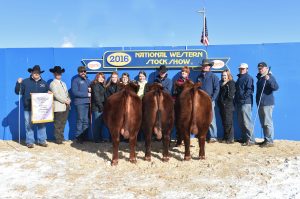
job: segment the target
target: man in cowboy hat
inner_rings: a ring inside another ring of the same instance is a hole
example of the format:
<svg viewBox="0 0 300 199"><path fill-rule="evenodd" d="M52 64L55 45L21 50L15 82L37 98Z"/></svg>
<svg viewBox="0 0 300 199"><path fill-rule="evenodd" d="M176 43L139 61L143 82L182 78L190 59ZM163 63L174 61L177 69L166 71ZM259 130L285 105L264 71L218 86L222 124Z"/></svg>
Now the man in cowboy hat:
<svg viewBox="0 0 300 199"><path fill-rule="evenodd" d="M59 66L55 66L55 67L48 70L52 73L53 73L55 79L50 83L50 89L52 92L54 96L54 135L56 139L56 143L58 144L62 144L64 140L64 130L67 118L68 118L69 110L71 101L70 98L66 84L61 80L62 76L62 73L66 72L65 71L65 69L63 69Z"/></svg>
<svg viewBox="0 0 300 199"><path fill-rule="evenodd" d="M251 118L252 116L253 97L254 87L253 79L248 73L248 64L244 63L239 64L239 71L238 78L236 82L236 88L235 99L238 121L241 130L242 136L242 146L251 146L255 144L255 139L253 131L253 123Z"/></svg>
<svg viewBox="0 0 300 199"><path fill-rule="evenodd" d="M274 97L273 92L278 90L280 88L279 87L275 78L269 70L269 69L268 65L264 62L260 62L258 65L257 84L256 101L258 108L258 112L260 120L261 125L263 129L264 137L264 141L261 143L259 143L260 147L273 147L274 131L272 115L274 107Z"/></svg>
<svg viewBox="0 0 300 199"><path fill-rule="evenodd" d="M47 84L41 77L41 73L45 72L41 70L39 65L35 65L33 68L29 68L27 72L31 73L30 77L26 79L18 78L15 88L15 93L18 94L20 93L22 95L24 110L25 127L26 135L26 144L28 148L33 148L35 143L34 132L32 128L33 125L31 121L31 93L45 93L49 92L51 93ZM37 144L44 147L47 147L48 145L46 142L47 137L45 124L41 123L42 124L37 124L37 135L38 141L37 139Z"/></svg>
<svg viewBox="0 0 300 199"><path fill-rule="evenodd" d="M171 94L172 86L172 81L166 76L168 76L167 71L168 71L165 65L161 65L157 70L158 74L155 79L154 82L161 83L163 87L163 90L170 94Z"/></svg>
<svg viewBox="0 0 300 199"><path fill-rule="evenodd" d="M207 136L208 143L213 143L217 141L217 129L214 106L215 108L215 101L219 93L219 78L212 72L210 70L213 65L214 64L207 59L203 59L201 65L200 63L201 69L201 71L197 79L197 82L201 82L202 84L203 85L199 88L204 91L210 96L212 101L212 105L213 117L212 122L209 128L209 132Z"/></svg>

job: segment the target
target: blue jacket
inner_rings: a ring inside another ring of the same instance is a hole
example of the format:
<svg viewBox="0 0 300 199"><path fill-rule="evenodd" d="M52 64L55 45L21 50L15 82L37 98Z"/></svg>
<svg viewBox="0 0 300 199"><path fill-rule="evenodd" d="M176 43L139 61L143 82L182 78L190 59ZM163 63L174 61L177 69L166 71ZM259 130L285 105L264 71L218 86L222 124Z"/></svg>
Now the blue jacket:
<svg viewBox="0 0 300 199"><path fill-rule="evenodd" d="M15 88L15 93L23 95L22 99L23 101L24 110L29 111L31 111L31 97L30 93L46 93L49 91L49 87L46 82L41 78L40 80L36 81L30 76L29 78L23 80L21 84L17 82Z"/></svg>
<svg viewBox="0 0 300 199"><path fill-rule="evenodd" d="M250 104L253 105L253 101L254 85L254 81L252 77L247 73L243 74L237 74L238 78L235 85L236 87L235 99L235 103L238 105Z"/></svg>
<svg viewBox="0 0 300 199"><path fill-rule="evenodd" d="M219 79L213 72L209 71L210 72L200 72L199 76L197 78L197 82L201 82L202 84L203 85L199 88L204 91L210 96L212 101L215 101L218 96L220 88L219 83Z"/></svg>
<svg viewBox="0 0 300 199"><path fill-rule="evenodd" d="M90 100L88 96L88 88L90 87L90 83L91 83L89 79L84 79L80 76L79 75L73 79L71 84L71 88L74 98L74 104L77 105L90 103Z"/></svg>
<svg viewBox="0 0 300 199"><path fill-rule="evenodd" d="M161 83L163 87L163 90L170 94L171 94L172 88L172 81L167 77L167 73L166 75L162 80L158 74L156 78L154 81L154 82Z"/></svg>
<svg viewBox="0 0 300 199"><path fill-rule="evenodd" d="M261 77L261 74L257 74L257 82L256 103L258 105L260 97L261 96L261 99L260 106L267 106L274 105L274 98L273 91L275 91L279 89L279 87L274 76L272 74L268 74L270 78L266 81L264 77ZM265 87L263 93L262 92L263 87L265 82L266 82ZM262 96L260 95L262 94Z"/></svg>

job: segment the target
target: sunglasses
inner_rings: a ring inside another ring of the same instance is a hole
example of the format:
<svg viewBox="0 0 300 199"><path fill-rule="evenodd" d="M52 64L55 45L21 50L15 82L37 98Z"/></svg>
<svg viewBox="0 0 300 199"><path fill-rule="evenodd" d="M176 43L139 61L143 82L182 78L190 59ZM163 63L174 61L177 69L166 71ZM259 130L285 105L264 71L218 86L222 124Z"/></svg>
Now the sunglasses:
<svg viewBox="0 0 300 199"><path fill-rule="evenodd" d="M87 71L85 69L84 71L80 71L80 73L86 73Z"/></svg>

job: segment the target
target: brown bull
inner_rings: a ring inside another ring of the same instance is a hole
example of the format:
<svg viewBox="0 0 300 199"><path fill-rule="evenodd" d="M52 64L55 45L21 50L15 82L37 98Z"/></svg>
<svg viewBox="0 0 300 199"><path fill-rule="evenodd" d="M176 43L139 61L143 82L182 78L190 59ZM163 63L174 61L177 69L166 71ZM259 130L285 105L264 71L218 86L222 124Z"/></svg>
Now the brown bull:
<svg viewBox="0 0 300 199"><path fill-rule="evenodd" d="M120 139L120 133L125 139L129 139L130 149L130 162L136 163L136 157L135 150L137 139L137 135L141 124L142 118L142 103L141 99L137 96L136 91L138 90L139 86L133 83L129 83L131 84L126 85L122 90L110 96L107 100L104 106L103 115L103 119L110 132L112 139L113 146L113 150L112 165L118 165L118 151Z"/></svg>
<svg viewBox="0 0 300 199"><path fill-rule="evenodd" d="M173 100L170 94L164 92L161 84L155 83L147 87L149 91L143 96L143 114L142 129L144 133L145 137L145 143L146 149L145 156L145 160L150 161L151 159L151 138L153 133L155 134L157 139L162 139L163 143L163 161L169 161L169 151L170 137L171 131L173 127L174 121L174 109Z"/></svg>
<svg viewBox="0 0 300 199"><path fill-rule="evenodd" d="M196 83L195 85L192 81L188 80L183 84L175 84L183 89L179 97L178 106L178 114L176 118L176 127L178 131L180 140L184 139L185 149L185 153L184 160L191 160L190 149L190 133L192 133L198 138L199 144L199 159L205 159L205 145L206 135L212 120L212 103L210 98L205 92L198 89L201 85L201 83ZM177 141L178 143L182 141Z"/></svg>

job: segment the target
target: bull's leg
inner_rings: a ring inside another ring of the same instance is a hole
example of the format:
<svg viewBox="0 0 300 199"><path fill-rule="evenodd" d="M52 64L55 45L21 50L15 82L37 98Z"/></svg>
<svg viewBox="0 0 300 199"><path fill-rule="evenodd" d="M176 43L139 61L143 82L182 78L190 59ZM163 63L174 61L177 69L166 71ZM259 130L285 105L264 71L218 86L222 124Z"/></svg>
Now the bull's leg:
<svg viewBox="0 0 300 199"><path fill-rule="evenodd" d="M200 131L199 132L198 136L199 148L199 158L201 159L205 159L205 147L206 133L204 133Z"/></svg>
<svg viewBox="0 0 300 199"><path fill-rule="evenodd" d="M151 140L152 132L147 129L144 130L145 140L145 149L146 147L145 151L146 149L145 154L145 160L147 161L151 161Z"/></svg>
<svg viewBox="0 0 300 199"><path fill-rule="evenodd" d="M190 150L190 132L186 131L184 133L184 137L185 153L184 160L188 160L187 161L191 159Z"/></svg>
<svg viewBox="0 0 300 199"><path fill-rule="evenodd" d="M135 149L137 141L137 133L134 133L136 134L132 136L131 134L129 138L130 150L130 156L129 160L131 163L135 163L137 162L136 158Z"/></svg>
<svg viewBox="0 0 300 199"><path fill-rule="evenodd" d="M168 132L164 132L163 137L163 161L165 162L169 161L169 152L170 136L171 130L168 130Z"/></svg>
<svg viewBox="0 0 300 199"><path fill-rule="evenodd" d="M111 133L112 137L113 149L113 155L111 165L113 166L118 164L118 153L120 138L119 133L116 131Z"/></svg>

